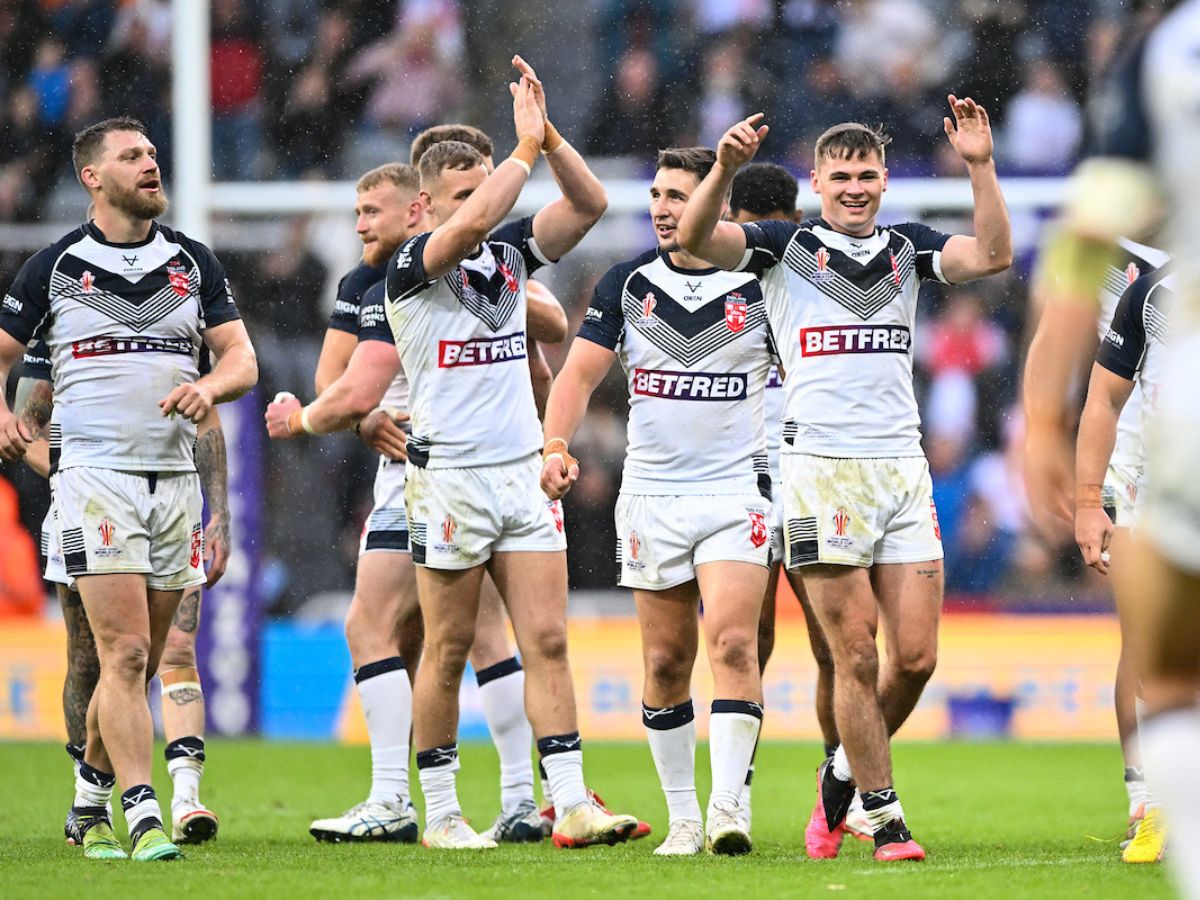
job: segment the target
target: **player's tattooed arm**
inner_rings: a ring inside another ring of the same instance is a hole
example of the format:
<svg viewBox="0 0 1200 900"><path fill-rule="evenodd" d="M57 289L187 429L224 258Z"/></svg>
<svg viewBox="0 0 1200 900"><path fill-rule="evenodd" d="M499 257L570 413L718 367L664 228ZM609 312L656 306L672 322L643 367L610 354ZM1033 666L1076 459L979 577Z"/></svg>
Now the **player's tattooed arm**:
<svg viewBox="0 0 1200 900"><path fill-rule="evenodd" d="M224 573L231 546L230 519L228 504L228 478L226 444L219 417L214 407L202 422L198 432L196 447L196 463L201 485L201 490L209 505L210 517L205 530L205 561L208 566L208 587L214 586Z"/></svg>
<svg viewBox="0 0 1200 900"><path fill-rule="evenodd" d="M32 439L26 450L24 459L33 470L43 477L49 477L49 464L48 429L54 404L53 386L50 381L22 376L18 381L14 402L14 414Z"/></svg>

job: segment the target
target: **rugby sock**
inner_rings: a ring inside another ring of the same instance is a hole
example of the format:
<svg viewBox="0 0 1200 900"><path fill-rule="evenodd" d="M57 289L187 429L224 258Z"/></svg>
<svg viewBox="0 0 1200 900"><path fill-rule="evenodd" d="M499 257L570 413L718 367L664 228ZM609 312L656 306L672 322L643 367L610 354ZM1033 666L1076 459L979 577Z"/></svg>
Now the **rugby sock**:
<svg viewBox="0 0 1200 900"><path fill-rule="evenodd" d="M667 804L670 824L681 820L702 821L695 782L696 731L693 702L689 699L673 707L653 708L643 703L642 710L647 739Z"/></svg>
<svg viewBox="0 0 1200 900"><path fill-rule="evenodd" d="M65 746L66 751L72 760L73 770L77 775L80 765L83 761L86 747L83 745L68 743Z"/></svg>
<svg viewBox="0 0 1200 900"><path fill-rule="evenodd" d="M162 814L154 790L150 785L142 784L130 788L121 795L121 802L124 812L131 842L135 844L141 834L152 828L162 828Z"/></svg>
<svg viewBox="0 0 1200 900"><path fill-rule="evenodd" d="M76 777L76 791L73 805L77 807L104 807L109 803L115 784L115 775L97 770L81 760L78 769Z"/></svg>
<svg viewBox="0 0 1200 900"><path fill-rule="evenodd" d="M456 743L417 752L416 758L419 779L425 801L426 830L430 828L443 817L462 814L456 791L456 775L460 767Z"/></svg>
<svg viewBox="0 0 1200 900"><path fill-rule="evenodd" d="M841 781L848 782L853 781L853 777L848 758L845 750L844 745L839 745L833 754L833 762L832 767L834 776Z"/></svg>
<svg viewBox="0 0 1200 900"><path fill-rule="evenodd" d="M1200 768L1195 764L1200 758L1200 707L1170 710L1147 718L1141 730L1144 768L1152 790L1163 799L1169 830L1169 842L1177 852L1169 852L1168 857L1184 897L1200 897L1200 854L1194 851L1200 844Z"/></svg>
<svg viewBox="0 0 1200 900"><path fill-rule="evenodd" d="M837 744L829 744L827 742L824 746L824 758L828 758L834 756L837 750L838 746Z"/></svg>
<svg viewBox="0 0 1200 900"><path fill-rule="evenodd" d="M534 803L533 771L531 757L533 732L525 713L524 702L525 675L519 661L514 656L476 672L485 719L500 759L501 808L504 814L510 814L523 804Z"/></svg>
<svg viewBox="0 0 1200 900"><path fill-rule="evenodd" d="M544 805L548 807L553 807L554 803L553 798L553 792L544 766L539 758L538 767L540 778Z"/></svg>
<svg viewBox="0 0 1200 900"><path fill-rule="evenodd" d="M896 792L892 786L874 791L865 791L861 794L864 813L874 832L877 832L895 819L903 819L904 813Z"/></svg>
<svg viewBox="0 0 1200 900"><path fill-rule="evenodd" d="M393 656L364 665L355 670L354 677L365 717L371 749L372 781L369 799L375 802L406 804L410 797L409 772L409 743L412 720L412 686L402 658Z"/></svg>
<svg viewBox="0 0 1200 900"><path fill-rule="evenodd" d="M1124 781L1129 804L1129 816L1134 816L1144 809L1147 801L1147 793L1143 768L1126 767L1124 771Z"/></svg>
<svg viewBox="0 0 1200 900"><path fill-rule="evenodd" d="M583 776L581 740L578 731L569 734L550 736L538 739L537 746L552 794L557 818L561 819L567 811L582 803L589 802Z"/></svg>
<svg viewBox="0 0 1200 900"><path fill-rule="evenodd" d="M742 700L717 699L712 701L709 731L712 788L708 808L736 809L757 741L762 722L763 708L760 703Z"/></svg>
<svg viewBox="0 0 1200 900"><path fill-rule="evenodd" d="M199 788L205 761L205 743L203 738L198 736L188 736L170 742L165 749L167 769L173 783L173 802L185 801L199 804Z"/></svg>
<svg viewBox="0 0 1200 900"><path fill-rule="evenodd" d="M1159 807L1161 803L1152 783L1146 781L1144 774L1145 770L1144 766L1139 772L1141 779L1141 804L1145 811ZM1139 696L1135 696L1135 714L1138 730L1132 739L1138 742L1138 756L1142 759L1141 742L1141 732L1142 724L1147 714L1144 700ZM1131 795L1130 799L1131 807L1131 815L1133 810L1133 799Z"/></svg>

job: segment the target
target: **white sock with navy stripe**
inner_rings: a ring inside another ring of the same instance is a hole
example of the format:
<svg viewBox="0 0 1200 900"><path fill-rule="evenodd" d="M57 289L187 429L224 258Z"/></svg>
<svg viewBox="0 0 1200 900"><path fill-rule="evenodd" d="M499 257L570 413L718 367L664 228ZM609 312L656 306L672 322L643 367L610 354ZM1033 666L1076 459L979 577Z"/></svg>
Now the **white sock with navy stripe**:
<svg viewBox="0 0 1200 900"><path fill-rule="evenodd" d="M354 676L365 718L371 748L372 780L369 799L374 802L406 804L410 797L409 774L409 743L412 721L412 687L401 656L393 656L361 666L355 671Z"/></svg>
<svg viewBox="0 0 1200 900"><path fill-rule="evenodd" d="M695 781L696 731L693 702L689 700L671 707L653 708L643 703L643 722L654 762L666 800L670 824L684 820L702 822Z"/></svg>
<svg viewBox="0 0 1200 900"><path fill-rule="evenodd" d="M710 738L710 761L712 773L712 789L709 802L710 812L714 809L732 810L738 808L740 796L754 752L762 722L763 708L761 704L753 701L716 699L712 703L709 732Z"/></svg>
<svg viewBox="0 0 1200 900"><path fill-rule="evenodd" d="M532 759L533 730L526 716L524 702L525 675L519 661L514 657L485 668L476 673L485 719L500 759L501 810L505 814L511 814L523 805L534 805L534 785Z"/></svg>

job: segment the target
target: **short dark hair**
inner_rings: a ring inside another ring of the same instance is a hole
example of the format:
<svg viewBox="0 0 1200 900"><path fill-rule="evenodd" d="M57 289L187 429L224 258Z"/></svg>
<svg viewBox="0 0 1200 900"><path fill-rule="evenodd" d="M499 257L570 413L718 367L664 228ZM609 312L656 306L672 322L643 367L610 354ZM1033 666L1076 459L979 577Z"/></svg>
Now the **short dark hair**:
<svg viewBox="0 0 1200 900"><path fill-rule="evenodd" d="M130 131L146 135L147 131L146 126L139 120L126 116L110 117L78 132L74 137L72 148L72 160L77 178L82 184L81 175L83 169L94 162L108 134L113 132Z"/></svg>
<svg viewBox="0 0 1200 900"><path fill-rule="evenodd" d="M385 182L416 192L419 188L419 178L416 167L401 163L389 163L377 167L363 174L357 181L356 189L358 193L372 189Z"/></svg>
<svg viewBox="0 0 1200 900"><path fill-rule="evenodd" d="M447 124L430 127L421 132L413 141L410 151L410 163L414 166L418 165L423 155L435 144L448 141L454 141L467 144L477 150L484 157L494 157L494 145L492 139L480 129L467 124Z"/></svg>
<svg viewBox="0 0 1200 900"><path fill-rule="evenodd" d="M730 206L733 213L744 210L757 216L766 216L776 212L782 212L789 216L794 215L799 188L797 180L783 167L774 163L758 162L744 167L737 172L732 183Z"/></svg>
<svg viewBox="0 0 1200 900"><path fill-rule="evenodd" d="M703 181L715 164L717 157L715 151L706 147L690 147L688 148L671 148L663 149L658 152L656 165L656 169L677 169L687 171L696 175L698 181Z"/></svg>
<svg viewBox="0 0 1200 900"><path fill-rule="evenodd" d="M469 144L458 141L442 141L432 145L422 156L419 163L420 178L423 184L438 176L443 171L447 169L465 171L484 165L484 158L480 152Z"/></svg>
<svg viewBox="0 0 1200 900"><path fill-rule="evenodd" d="M864 124L855 122L845 122L831 127L819 136L815 144L814 160L818 165L823 158L844 160L863 159L874 153L879 155L881 161L885 160L885 147L891 142L891 138L884 130L882 125L873 128Z"/></svg>

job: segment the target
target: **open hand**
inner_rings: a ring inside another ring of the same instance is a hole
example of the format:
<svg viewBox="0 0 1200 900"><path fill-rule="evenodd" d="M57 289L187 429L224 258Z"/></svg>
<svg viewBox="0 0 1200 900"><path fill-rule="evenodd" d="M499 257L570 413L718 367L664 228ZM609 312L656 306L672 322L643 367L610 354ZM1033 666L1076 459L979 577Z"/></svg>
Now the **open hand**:
<svg viewBox="0 0 1200 900"><path fill-rule="evenodd" d="M545 134L545 120L543 108L539 106L533 83L527 76L522 75L520 81L509 85L513 98L513 113L515 130L518 140L526 136L532 137L540 147L543 142Z"/></svg>
<svg viewBox="0 0 1200 900"><path fill-rule="evenodd" d="M985 108L970 98L959 99L953 94L947 96L954 118L944 117L944 129L948 139L961 158L969 164L987 162L992 158L993 142L989 116Z"/></svg>
<svg viewBox="0 0 1200 900"><path fill-rule="evenodd" d="M523 78L528 80L532 86L533 94L544 120L548 120L545 95L543 84L538 78L532 66L519 55L513 55L512 64L520 73Z"/></svg>

